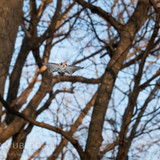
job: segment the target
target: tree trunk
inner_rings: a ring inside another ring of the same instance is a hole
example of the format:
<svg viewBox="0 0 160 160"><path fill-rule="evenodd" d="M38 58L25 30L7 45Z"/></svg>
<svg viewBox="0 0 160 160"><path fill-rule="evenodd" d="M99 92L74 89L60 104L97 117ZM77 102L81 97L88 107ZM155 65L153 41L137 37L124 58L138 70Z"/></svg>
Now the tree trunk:
<svg viewBox="0 0 160 160"><path fill-rule="evenodd" d="M7 77L11 59L14 51L14 46L18 30L18 28L21 22L22 16L22 9L23 1L21 0L7 0L9 1L4 0L0 0L0 41L0 83L1 81L0 94L2 94L3 96L5 83ZM0 116L1 118L2 110L2 106L0 103Z"/></svg>
<svg viewBox="0 0 160 160"><path fill-rule="evenodd" d="M88 137L86 145L85 154L85 159L90 160L98 160L98 153L103 140L102 135L103 124L104 122L106 112L112 92L113 87L117 76L126 57L129 49L132 44L134 38L139 29L140 29L145 22L150 5L149 4L149 0L139 0L136 8L133 14L127 23L124 25L123 30L120 31L120 39L121 39L119 43L116 51L115 51L113 56L108 64L105 75L104 76L100 86L99 87L98 91L98 95L95 103L92 115L91 124L90 122Z"/></svg>

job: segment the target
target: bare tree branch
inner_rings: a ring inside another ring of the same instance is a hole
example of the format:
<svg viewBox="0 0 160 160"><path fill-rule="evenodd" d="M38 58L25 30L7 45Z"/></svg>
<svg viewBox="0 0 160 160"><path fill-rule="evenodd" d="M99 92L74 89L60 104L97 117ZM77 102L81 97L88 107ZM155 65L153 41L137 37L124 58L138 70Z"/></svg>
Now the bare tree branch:
<svg viewBox="0 0 160 160"><path fill-rule="evenodd" d="M42 152L41 151L46 145L46 143L44 143L40 146L41 147L37 149L28 159L28 160L32 160L32 158L33 158L38 154L40 153L38 152Z"/></svg>
<svg viewBox="0 0 160 160"><path fill-rule="evenodd" d="M74 0L85 8L89 8L90 9L92 13L96 13L97 14L101 17L106 21L112 25L119 33L122 28L124 26L122 25L118 22L108 13L99 7L96 6L90 3L83 0Z"/></svg>
<svg viewBox="0 0 160 160"><path fill-rule="evenodd" d="M55 127L50 125L43 122L40 122L36 121L31 117L24 115L26 114L20 113L9 106L7 102L5 101L4 100L2 96L0 94L0 100L3 105L10 113L14 114L19 117L37 126L48 129L62 135L72 143L72 144L77 150L81 157L83 157L83 151L77 140L75 140L72 136L71 138L70 134L64 131L60 128ZM1 139L0 137L0 141L1 143Z"/></svg>

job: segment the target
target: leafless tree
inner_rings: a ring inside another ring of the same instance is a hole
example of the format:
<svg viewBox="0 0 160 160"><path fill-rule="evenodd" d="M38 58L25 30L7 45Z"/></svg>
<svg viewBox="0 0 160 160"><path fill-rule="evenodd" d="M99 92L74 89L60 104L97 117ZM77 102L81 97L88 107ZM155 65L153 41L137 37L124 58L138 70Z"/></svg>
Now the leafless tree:
<svg viewBox="0 0 160 160"><path fill-rule="evenodd" d="M0 0L0 21L1 25L0 38L0 67L1 71L0 78L1 83L0 94L0 123L0 141L1 147L0 151L6 154L1 155L1 159L13 160L24 159L45 159L49 160L60 159L77 159L88 160L111 159L122 160L147 158L145 157L154 155L157 159L160 155L158 152L160 143L160 117L159 119L160 110L159 91L160 81L159 77L160 73L159 67L160 61L160 1L156 0L139 0L135 1L131 0L126 1L122 0L107 1L103 0L94 0L90 1L80 0L67 1L61 0L57 1L47 0L10 0L8 1ZM54 62L67 60L71 65L79 65L86 68L76 73L77 74L60 76L59 74L49 72L42 63L50 61Z"/></svg>

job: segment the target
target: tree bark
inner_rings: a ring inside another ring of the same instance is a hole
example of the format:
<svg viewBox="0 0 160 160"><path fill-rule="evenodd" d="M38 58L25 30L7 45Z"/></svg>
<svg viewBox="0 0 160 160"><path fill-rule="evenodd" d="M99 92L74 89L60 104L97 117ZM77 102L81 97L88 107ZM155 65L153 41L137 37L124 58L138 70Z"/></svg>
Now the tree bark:
<svg viewBox="0 0 160 160"><path fill-rule="evenodd" d="M135 35L141 27L145 22L150 5L149 4L149 0L139 0L136 8L133 14L129 20L124 26L122 30L120 32L120 41L117 48L106 69L105 74L102 81L100 86L99 87L98 95L95 104L92 115L92 117L89 129L88 137L86 145L85 154L85 160L95 160L99 159L98 157L98 153L103 140L102 136L102 132L104 120L106 112L111 95L114 84L115 81L119 71L123 63L126 58L128 51L132 44Z"/></svg>
<svg viewBox="0 0 160 160"><path fill-rule="evenodd" d="M7 77L11 59L14 51L14 46L18 30L18 28L21 22L22 16L22 10L23 0L7 0L9 1L4 0L0 0L0 25L1 23L0 32L0 69L1 73L0 74L0 83L1 81L0 94L2 94L3 96L5 83ZM2 106L0 103L0 117L2 113Z"/></svg>

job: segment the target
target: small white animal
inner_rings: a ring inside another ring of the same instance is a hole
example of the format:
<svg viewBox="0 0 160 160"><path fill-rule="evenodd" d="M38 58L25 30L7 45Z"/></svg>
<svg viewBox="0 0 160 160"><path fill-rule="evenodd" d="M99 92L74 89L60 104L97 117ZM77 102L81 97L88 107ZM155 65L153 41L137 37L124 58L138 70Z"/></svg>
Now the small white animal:
<svg viewBox="0 0 160 160"><path fill-rule="evenodd" d="M50 72L58 72L59 74L59 75L63 76L65 73L72 74L76 71L80 69L83 69L84 67L77 66L71 65L67 65L67 61L64 62L59 64L55 63L41 63L44 65L48 68Z"/></svg>

